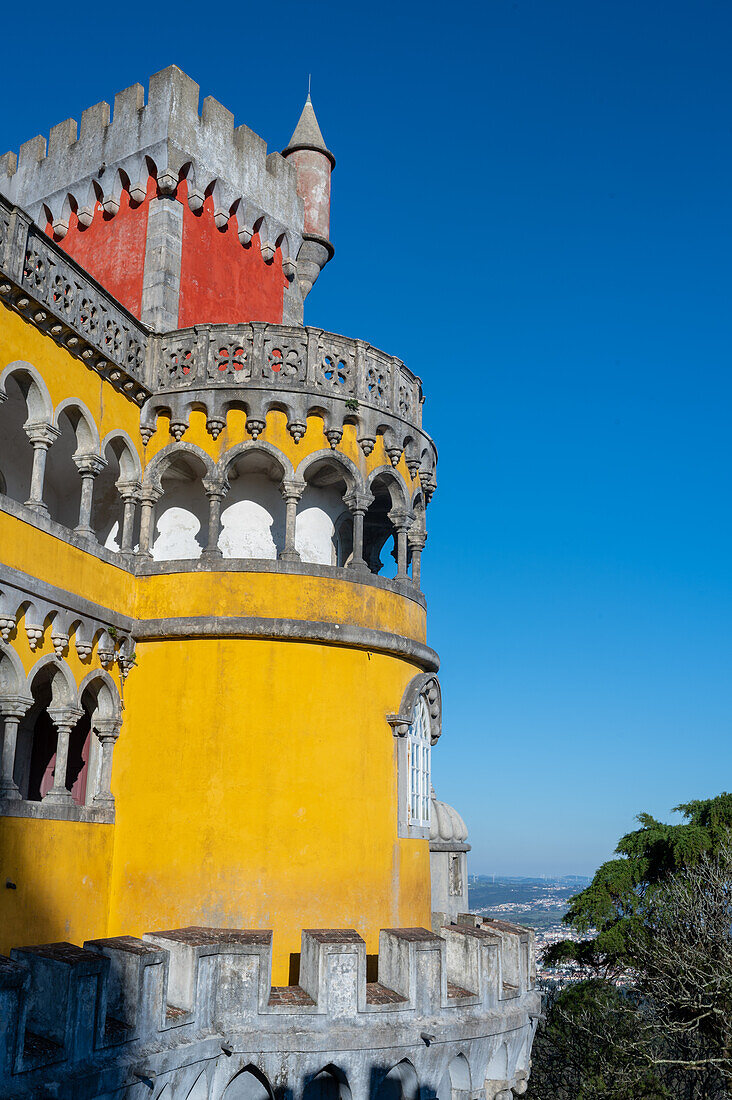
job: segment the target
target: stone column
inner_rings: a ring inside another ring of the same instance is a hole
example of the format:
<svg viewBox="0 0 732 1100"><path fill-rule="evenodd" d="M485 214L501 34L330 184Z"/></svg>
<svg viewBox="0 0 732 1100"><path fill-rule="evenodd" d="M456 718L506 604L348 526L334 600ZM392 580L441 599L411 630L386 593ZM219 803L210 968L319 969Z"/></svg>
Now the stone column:
<svg viewBox="0 0 732 1100"><path fill-rule="evenodd" d="M0 799L11 800L20 800L22 796L14 780L14 772L18 726L20 721L32 703L32 699L27 699L19 696L0 700L0 714L4 720L4 725L0 774Z"/></svg>
<svg viewBox="0 0 732 1100"><path fill-rule="evenodd" d="M223 555L218 543L221 525L220 521L222 500L229 491L228 483L204 479L203 484L209 503L208 539L206 548L203 550L202 557L209 560L221 559Z"/></svg>
<svg viewBox="0 0 732 1100"><path fill-rule="evenodd" d="M83 454L72 456L82 479L79 515L79 521L74 530L76 534L97 540L90 523L93 497L93 489L94 481L100 472L106 467L107 463L101 456L94 454Z"/></svg>
<svg viewBox="0 0 732 1100"><path fill-rule="evenodd" d="M370 572L363 554L364 517L374 498L371 493L360 493L353 491L344 495L344 502L349 509L353 518L353 548L352 557L348 567L355 572L366 573Z"/></svg>
<svg viewBox="0 0 732 1100"><path fill-rule="evenodd" d="M414 519L414 515L404 508L393 508L387 515L395 527L397 548L397 573L395 579L402 580L408 579L407 566L407 532Z"/></svg>
<svg viewBox="0 0 732 1100"><path fill-rule="evenodd" d="M281 492L286 504L286 524L284 549L280 555L280 560L295 562L300 561L300 555L296 548L296 526L297 506L304 490L304 486L283 481Z"/></svg>
<svg viewBox="0 0 732 1100"><path fill-rule="evenodd" d="M131 553L134 534L134 527L137 503L140 497L141 489L139 482L117 482L116 487L124 504L122 527L120 535L120 553Z"/></svg>
<svg viewBox="0 0 732 1100"><path fill-rule="evenodd" d="M44 422L27 422L23 427L33 447L33 462L30 491L30 495L25 504L41 515L48 516L49 510L43 499L46 459L48 449L60 435L59 430Z"/></svg>
<svg viewBox="0 0 732 1100"><path fill-rule="evenodd" d="M412 551L412 583L419 589L421 580L421 554L424 548L426 541L426 533L420 529L415 531L413 527L409 532L408 539L409 545Z"/></svg>
<svg viewBox="0 0 732 1100"><path fill-rule="evenodd" d="M177 179L165 171L158 180L161 194L150 199L148 213L146 247L144 266L141 311L141 320L156 332L166 332L178 327L179 301L181 270L183 220L183 206L175 197Z"/></svg>
<svg viewBox="0 0 732 1100"><path fill-rule="evenodd" d="M43 802L52 804L67 805L73 804L72 797L66 786L66 778L68 759L69 740L71 731L82 716L82 712L71 708L66 708L62 710L48 710L49 716L57 729L57 746L53 785L43 798Z"/></svg>
<svg viewBox="0 0 732 1100"><path fill-rule="evenodd" d="M93 798L93 804L107 808L114 809L115 801L111 789L112 758L115 743L119 735L119 723L114 720L100 720L93 723L93 731L100 743L101 749L101 756L98 789Z"/></svg>
<svg viewBox="0 0 732 1100"><path fill-rule="evenodd" d="M155 505L162 495L162 490L151 487L147 487L142 490L140 497L141 505L141 515L139 553L141 557L152 558L151 548L154 541L154 513Z"/></svg>

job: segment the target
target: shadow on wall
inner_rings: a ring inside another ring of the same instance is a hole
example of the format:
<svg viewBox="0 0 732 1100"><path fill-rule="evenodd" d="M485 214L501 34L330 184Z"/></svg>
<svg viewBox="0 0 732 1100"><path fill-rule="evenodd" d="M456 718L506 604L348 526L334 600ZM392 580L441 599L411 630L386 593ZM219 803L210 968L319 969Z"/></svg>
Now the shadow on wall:
<svg viewBox="0 0 732 1100"><path fill-rule="evenodd" d="M59 940L65 926L68 939L72 919L83 905L87 920L86 935L106 931L106 894L112 834L108 816L113 804L110 787L111 757L121 719L121 702L112 678L102 669L91 669L78 687L68 663L54 654L40 658L27 675L12 645L21 624L12 631L8 644L0 642L0 722L2 729L2 766L0 770L0 839L0 933L3 950L29 945L28 928L33 928L30 944ZM81 807L98 820L79 821ZM75 877L68 874L70 864L79 870Z"/></svg>

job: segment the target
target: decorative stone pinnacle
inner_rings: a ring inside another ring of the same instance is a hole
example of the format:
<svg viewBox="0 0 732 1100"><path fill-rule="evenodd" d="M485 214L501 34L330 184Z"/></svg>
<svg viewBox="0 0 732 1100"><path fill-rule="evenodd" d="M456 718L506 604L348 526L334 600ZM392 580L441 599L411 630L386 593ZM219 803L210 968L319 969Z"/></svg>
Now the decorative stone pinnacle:
<svg viewBox="0 0 732 1100"><path fill-rule="evenodd" d="M331 161L331 168L335 168L335 158L326 145L315 114L310 95L308 95L299 120L290 140L282 155L285 156L300 149L309 149L322 153Z"/></svg>

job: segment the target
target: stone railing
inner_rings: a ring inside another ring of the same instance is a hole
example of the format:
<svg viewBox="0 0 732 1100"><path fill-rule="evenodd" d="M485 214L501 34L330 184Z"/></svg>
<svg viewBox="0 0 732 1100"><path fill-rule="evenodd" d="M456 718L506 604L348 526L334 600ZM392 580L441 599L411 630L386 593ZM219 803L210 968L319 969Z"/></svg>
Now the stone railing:
<svg viewBox="0 0 732 1100"><path fill-rule="evenodd" d="M434 454L433 444L421 430L422 382L401 361L366 343L312 328L261 323L230 325L206 324L162 334L152 333L30 220L29 215L0 195L0 298L140 405L146 405L142 425L149 433L159 412L169 412L172 422L185 425L192 405L204 405L213 435L222 430L230 405L243 402L255 428L270 407L279 405L287 411L289 428L296 440L305 432L307 417L312 411L324 416L335 446L346 420L356 424L366 453L379 430L386 432L395 457L411 442L410 455ZM435 466L432 456L426 468Z"/></svg>
<svg viewBox="0 0 732 1100"><path fill-rule="evenodd" d="M208 1100L228 1096L226 1084L256 1061L258 1076L283 1087L283 1095L302 1096L304 1086L329 1064L337 1065L355 1100L368 1100L386 1074L408 1054L410 1072L427 1095L435 1095L452 1059L460 1058L473 1083L465 1097L510 1100L526 1091L531 1043L541 1001L532 981L533 933L513 925L495 930L453 924L437 934L420 928L382 930L379 943L378 981L367 982L366 944L353 929L303 930L298 985L271 987L272 932L194 927L145 935L142 940L129 936L89 941L82 948L66 943L12 950L11 959L0 958L0 1084L3 1097L72 1096L73 1082L83 1077L83 1095L90 1099L146 1085L153 1093Z"/></svg>
<svg viewBox="0 0 732 1100"><path fill-rule="evenodd" d="M363 403L392 413L419 426L421 422L421 381L399 360L359 340L353 340L318 329L258 323L235 325L200 325L161 336L160 355L154 387L157 392L215 386L257 388L274 392L307 390L326 399L337 398L359 405Z"/></svg>
<svg viewBox="0 0 732 1100"><path fill-rule="evenodd" d="M151 352L150 337L147 328L129 313L86 272L36 226L24 211L11 205L0 194L0 297L38 327L45 331L137 403L143 404L150 392L146 384L146 363Z"/></svg>

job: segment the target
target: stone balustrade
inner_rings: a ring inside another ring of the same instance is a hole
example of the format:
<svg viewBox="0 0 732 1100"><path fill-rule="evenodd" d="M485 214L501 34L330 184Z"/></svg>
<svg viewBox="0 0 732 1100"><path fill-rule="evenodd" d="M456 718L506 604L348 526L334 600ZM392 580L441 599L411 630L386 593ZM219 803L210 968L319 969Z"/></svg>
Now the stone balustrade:
<svg viewBox="0 0 732 1100"><path fill-rule="evenodd" d="M260 1074L299 1098L305 1085L325 1064L336 1063L355 1099L371 1096L392 1062L406 1056L422 1087L434 1096L453 1057L468 1059L475 1097L511 1097L525 1092L531 1040L541 1002L532 980L533 933L513 925L494 934L486 922L479 928L461 924L441 928L441 935L419 928L381 930L377 981L367 981L366 944L352 929L303 930L298 985L271 987L272 932L192 927L144 935L141 940L130 936L88 941L83 948L64 943L12 950L10 959L0 957L0 1077L5 1099L57 1094L52 1088L76 1086L83 1097L136 1096L141 1080L157 1093L168 1083L173 1096L187 1096L193 1080L187 1069L194 1063L206 1084L194 1095L216 1098L226 1093L226 1085L255 1060ZM505 940L516 940L512 952Z"/></svg>
<svg viewBox="0 0 732 1100"><path fill-rule="evenodd" d="M305 433L308 414L322 415L332 447L340 441L345 423L354 423L363 451L369 454L380 431L394 464L405 451L414 470L433 471L435 462L434 446L421 427L422 388L420 380L401 361L360 340L354 340L315 328L258 323L231 325L205 324L165 333L154 333L122 306L19 208L0 195L0 298L143 407L142 433L151 435L159 412L170 415L171 431L177 439L185 431L191 407L205 406L209 430L215 438L224 427L229 407L244 404L255 439L270 408L285 408L290 432L297 441Z"/></svg>

